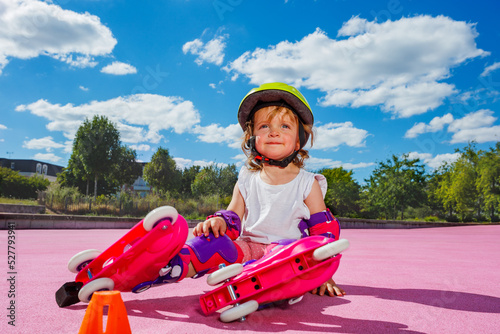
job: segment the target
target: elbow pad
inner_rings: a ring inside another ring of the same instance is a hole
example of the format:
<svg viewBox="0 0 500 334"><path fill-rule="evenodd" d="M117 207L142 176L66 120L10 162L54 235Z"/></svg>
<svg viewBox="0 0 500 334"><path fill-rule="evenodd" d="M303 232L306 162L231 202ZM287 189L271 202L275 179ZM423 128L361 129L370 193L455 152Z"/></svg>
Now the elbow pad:
<svg viewBox="0 0 500 334"><path fill-rule="evenodd" d="M304 237L316 235L320 235L338 240L340 233L340 225L338 221L331 213L329 209L313 214L312 214L308 220L303 219L299 224L299 228L302 234L302 237ZM308 229L309 234L305 233Z"/></svg>

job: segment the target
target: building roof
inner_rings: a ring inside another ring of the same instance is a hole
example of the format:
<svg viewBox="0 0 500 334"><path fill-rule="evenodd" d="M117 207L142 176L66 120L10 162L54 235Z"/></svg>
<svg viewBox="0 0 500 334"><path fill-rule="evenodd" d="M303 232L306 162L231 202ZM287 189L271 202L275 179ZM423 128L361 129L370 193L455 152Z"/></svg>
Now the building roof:
<svg viewBox="0 0 500 334"><path fill-rule="evenodd" d="M62 166L36 160L26 159L12 159L0 158L0 167L4 167L14 169L12 170L18 171L24 173L33 173L33 174L37 173L37 165L39 164L43 167L45 164L47 167L47 171L46 175L55 177L59 173L61 173L64 167Z"/></svg>

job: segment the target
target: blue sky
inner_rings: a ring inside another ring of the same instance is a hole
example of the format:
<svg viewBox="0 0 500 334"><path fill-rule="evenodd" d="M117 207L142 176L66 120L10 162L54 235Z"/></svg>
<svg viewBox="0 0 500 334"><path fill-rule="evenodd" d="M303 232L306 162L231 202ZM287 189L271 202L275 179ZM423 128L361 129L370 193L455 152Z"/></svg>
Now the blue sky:
<svg viewBox="0 0 500 334"><path fill-rule="evenodd" d="M500 5L497 1L446 1L386 0L382 1L328 0L251 1L247 0L166 0L162 1L88 0L32 1L0 0L0 158L35 159L66 166L75 132L84 119L96 114L108 116L117 126L123 143L136 149L139 160L148 162L158 147L168 148L180 168L215 163L242 165L243 157L239 147L241 131L237 124L236 113L240 101L249 90L265 82L281 81L298 87L312 106L315 118L316 138L306 167L310 170L342 166L354 172L354 176L361 184L381 160L405 153L423 160L429 172L445 161L456 159L455 149L465 147L469 141L476 140L479 150L495 146L500 137L500 26L497 22Z"/></svg>

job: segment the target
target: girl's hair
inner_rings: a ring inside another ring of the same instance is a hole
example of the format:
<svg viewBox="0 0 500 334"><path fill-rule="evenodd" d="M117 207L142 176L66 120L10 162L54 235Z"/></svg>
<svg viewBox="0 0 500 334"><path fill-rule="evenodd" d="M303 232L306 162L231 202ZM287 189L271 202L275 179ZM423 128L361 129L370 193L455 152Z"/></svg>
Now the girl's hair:
<svg viewBox="0 0 500 334"><path fill-rule="evenodd" d="M255 153L252 152L248 144L248 140L253 136L253 128L254 124L253 117L246 123L246 129L242 137L243 141L241 146L243 151L247 157L247 165L249 170L257 171L263 169L262 165L255 162ZM297 124L300 120L296 114L288 108L279 106L272 106L268 108L272 108L268 116L268 120L272 119L277 115L284 111L284 116L288 116L293 118ZM305 160L309 158L308 151L303 148L301 148L292 163L301 168L305 166ZM313 138L314 136L312 126L310 125L303 124L305 130L310 136L310 144L312 148L313 142Z"/></svg>

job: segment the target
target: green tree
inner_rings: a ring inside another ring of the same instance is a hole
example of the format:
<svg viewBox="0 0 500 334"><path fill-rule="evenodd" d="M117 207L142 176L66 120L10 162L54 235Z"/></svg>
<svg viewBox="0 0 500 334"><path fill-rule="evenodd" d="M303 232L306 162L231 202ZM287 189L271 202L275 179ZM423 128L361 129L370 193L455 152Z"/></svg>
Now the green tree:
<svg viewBox="0 0 500 334"><path fill-rule="evenodd" d="M454 208L454 202L447 199L447 188L444 184L449 185L451 182L450 167L449 163L445 163L437 168L429 175L427 177L426 187L427 199L428 204L434 215L439 216L443 218L447 216L452 216Z"/></svg>
<svg viewBox="0 0 500 334"><path fill-rule="evenodd" d="M211 195L216 194L221 197L231 196L233 189L238 177L238 173L234 164L229 165L225 167L220 167L215 164L211 164L211 165L204 167L196 176L192 184L192 192L197 196Z"/></svg>
<svg viewBox="0 0 500 334"><path fill-rule="evenodd" d="M425 189L425 170L419 159L409 159L408 154L404 154L400 157L394 155L385 162L380 162L368 180L365 189L367 193L364 196L369 211L379 210L378 215L383 214L385 217L396 218L400 212L401 219L404 219L404 210L408 207L419 207L424 203L426 198Z"/></svg>
<svg viewBox="0 0 500 334"><path fill-rule="evenodd" d="M85 171L81 162L73 153L68 162L67 167L63 168L62 172L57 175L57 182L63 187L75 187L82 193L89 194L89 175Z"/></svg>
<svg viewBox="0 0 500 334"><path fill-rule="evenodd" d="M457 150L460 154L459 158L451 164L443 166L436 171L431 177L429 192L429 197L431 201L442 206L445 211L448 220L459 220L463 221L475 219L480 221L485 219L483 215L488 215L490 220L496 220L500 207L500 142L488 151L477 151L473 142L461 150Z"/></svg>
<svg viewBox="0 0 500 334"><path fill-rule="evenodd" d="M169 150L159 147L152 157L151 162L145 165L143 174L146 182L157 191L164 193L170 192L171 193L178 193L180 188L182 172L177 169L175 160L169 155Z"/></svg>
<svg viewBox="0 0 500 334"><path fill-rule="evenodd" d="M137 162L137 156L136 151L126 146L120 146L120 152L117 163L114 166L114 171L108 175L108 180L116 185L116 188L126 184L131 185L143 172L143 168L141 164Z"/></svg>
<svg viewBox="0 0 500 334"><path fill-rule="evenodd" d="M200 166L192 166L188 168L185 168L182 172L181 184L180 191L181 195L185 197L186 198L194 196L192 191L191 186L195 179L197 174L200 172L201 168Z"/></svg>
<svg viewBox="0 0 500 334"><path fill-rule="evenodd" d="M489 217L490 221L498 221L498 215L500 212L500 142L496 142L495 148L490 148L490 151L484 152L481 156L478 163L478 176L476 182L476 189L483 199L483 210Z"/></svg>
<svg viewBox="0 0 500 334"><path fill-rule="evenodd" d="M340 167L337 168L320 170L319 173L326 177L328 185L328 189L325 198L325 203L330 210L336 215L344 217L354 216L358 216L360 209L359 205L360 197L360 186L353 178L353 171L348 171Z"/></svg>
<svg viewBox="0 0 500 334"><path fill-rule="evenodd" d="M87 190L89 180L94 180L94 197L97 197L99 179L104 179L109 173L113 171L119 160L121 149L120 135L116 127L107 117L95 115L91 121L86 119L77 131L73 144L73 150L71 158L74 160L74 165L79 168L78 173L82 168L85 174L77 179L87 180Z"/></svg>
<svg viewBox="0 0 500 334"><path fill-rule="evenodd" d="M451 171L451 181L449 185L449 193L448 195L455 204L455 210L460 216L462 221L471 219L475 212L479 217L481 214L481 204L482 200L476 188L477 172L477 167L479 159L478 152L476 152L474 144L470 144L461 152L461 156L453 163Z"/></svg>

